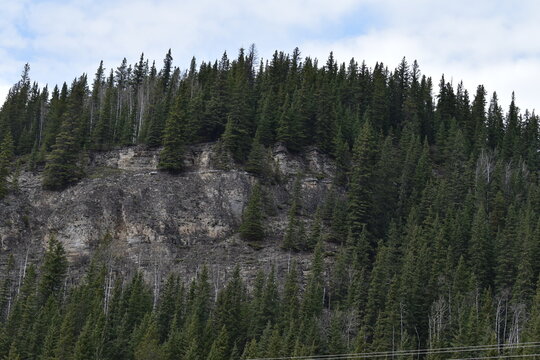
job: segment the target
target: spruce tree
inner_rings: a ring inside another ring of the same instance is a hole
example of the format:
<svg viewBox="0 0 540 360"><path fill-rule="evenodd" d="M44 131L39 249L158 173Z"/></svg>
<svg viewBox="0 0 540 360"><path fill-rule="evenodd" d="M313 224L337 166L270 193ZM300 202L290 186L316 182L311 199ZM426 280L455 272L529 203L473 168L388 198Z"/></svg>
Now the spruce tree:
<svg viewBox="0 0 540 360"><path fill-rule="evenodd" d="M265 147L260 143L257 137L255 137L252 143L250 151L246 163L245 170L263 179L267 179L270 175L269 162Z"/></svg>
<svg viewBox="0 0 540 360"><path fill-rule="evenodd" d="M163 148L160 154L159 159L158 168L172 173L176 173L183 170L184 166L183 162L184 158L185 128L187 105L185 95L183 93L178 96L173 109L169 115L166 121L163 138Z"/></svg>
<svg viewBox="0 0 540 360"><path fill-rule="evenodd" d="M148 322L142 322L141 327L139 330L145 333L135 346L134 351L134 360L166 360L165 354L159 342L159 336L156 324L154 317L151 317L151 320Z"/></svg>
<svg viewBox="0 0 540 360"><path fill-rule="evenodd" d="M319 316L323 310L324 300L323 296L325 286L323 277L322 277L324 269L324 245L321 239L315 249L312 259L311 268L307 283L305 292L303 297L303 301L301 310L302 320L308 322L312 320L312 318Z"/></svg>
<svg viewBox="0 0 540 360"><path fill-rule="evenodd" d="M371 211L373 207L374 171L377 158L377 149L375 136L369 120L365 120L361 130L355 142L353 150L353 157L349 195L349 220L353 235L357 236L361 233L364 226L371 224Z"/></svg>
<svg viewBox="0 0 540 360"><path fill-rule="evenodd" d="M263 217L262 200L262 193L260 185L257 182L253 187L247 204L242 216L242 223L240 227L240 234L243 239L252 242L261 242L264 238L264 230L262 222Z"/></svg>
<svg viewBox="0 0 540 360"><path fill-rule="evenodd" d="M10 166L11 161L13 157L13 140L10 131L6 131L3 139L0 145L0 200L7 195L8 189L8 177Z"/></svg>
<svg viewBox="0 0 540 360"><path fill-rule="evenodd" d="M493 275L493 242L489 233L487 218L484 207L480 204L473 221L469 251L470 251L469 257L471 260L471 266L481 288L486 288L493 285L492 283Z"/></svg>
<svg viewBox="0 0 540 360"><path fill-rule="evenodd" d="M288 326L291 322L293 323L298 321L298 317L300 306L299 302L298 275L296 261L291 266L289 271L286 277L283 292L283 299L281 309L282 309L281 314L280 322L282 327Z"/></svg>
<svg viewBox="0 0 540 360"><path fill-rule="evenodd" d="M225 327L222 327L218 335L212 344L208 355L206 359L209 360L229 360L229 340L227 332Z"/></svg>
<svg viewBox="0 0 540 360"><path fill-rule="evenodd" d="M59 134L57 135L55 144L52 152L48 158L43 177L43 184L44 188L52 190L62 190L68 186L76 183L82 176L82 171L78 163L79 161L80 141L79 137L81 120L86 92L86 79L82 77L74 82L71 88L68 103L68 107L63 119Z"/></svg>
<svg viewBox="0 0 540 360"><path fill-rule="evenodd" d="M536 293L532 305L529 320L526 327L523 341L535 341L539 338L540 334L540 277L537 282L536 289Z"/></svg>
<svg viewBox="0 0 540 360"><path fill-rule="evenodd" d="M66 255L62 244L57 240L55 236L51 236L48 243L48 248L44 257L44 263L41 269L41 277L38 291L41 304L44 304L50 296L55 296L59 301L59 297L61 294L61 290L64 284L64 278L66 274L68 264Z"/></svg>
<svg viewBox="0 0 540 360"><path fill-rule="evenodd" d="M110 145L113 139L112 138L113 113L115 112L113 106L113 98L115 94L114 82L112 70L108 80L106 89L105 90L103 104L94 111L99 111L98 117L97 115L92 132L92 143L94 149L101 150L106 150ZM97 102L97 95L95 95Z"/></svg>

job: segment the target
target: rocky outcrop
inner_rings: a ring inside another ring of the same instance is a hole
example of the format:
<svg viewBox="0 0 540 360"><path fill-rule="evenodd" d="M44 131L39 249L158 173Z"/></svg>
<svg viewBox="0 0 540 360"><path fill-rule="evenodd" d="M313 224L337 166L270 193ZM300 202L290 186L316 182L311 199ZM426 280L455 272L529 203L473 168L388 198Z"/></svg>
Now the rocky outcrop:
<svg viewBox="0 0 540 360"><path fill-rule="evenodd" d="M13 253L18 267L25 261L38 261L49 236L56 236L64 245L70 260L72 274L78 274L96 249L105 247L117 271L129 271L136 268L142 269L150 277L174 270L190 278L201 264L209 264L214 280L219 282L236 264L240 264L246 276L251 276L259 267L286 268L292 255L279 249L283 231L286 226L291 193L295 179L300 173L301 197L307 222L332 185L333 163L314 148L300 155L290 155L284 147L278 146L272 150L273 168L280 180L264 186L267 213L265 221L267 238L261 246L254 247L239 238L237 231L251 188L257 179L250 174L231 164L230 170L220 170L213 166L216 147L212 144L202 144L187 149L186 170L177 176L156 171L159 151L133 147L88 155L86 168L87 176L76 185L61 192L46 191L41 188L41 173L22 172L18 180L19 190L5 198L0 206L1 263L5 264L7 256ZM306 260L307 254L292 254L301 262Z"/></svg>

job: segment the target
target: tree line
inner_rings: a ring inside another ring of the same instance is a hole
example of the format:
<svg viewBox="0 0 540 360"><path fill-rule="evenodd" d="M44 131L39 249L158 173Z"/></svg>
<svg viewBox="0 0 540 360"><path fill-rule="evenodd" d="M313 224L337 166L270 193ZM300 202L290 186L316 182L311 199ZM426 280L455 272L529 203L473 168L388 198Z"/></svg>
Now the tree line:
<svg viewBox="0 0 540 360"><path fill-rule="evenodd" d="M303 58L297 48L290 54L276 51L270 60L258 60L253 46L247 51L242 49L232 62L225 52L220 60L198 64L193 57L189 69L183 72L172 64L173 58L169 49L160 70L142 55L137 63L129 66L126 59L107 75L102 61L90 85L87 74L49 90L31 82L28 64L24 68L20 81L12 87L0 111L0 131L4 163L14 156L23 157L33 167L45 164L44 187L51 189L62 189L74 183L85 174L78 159L84 152L138 144L163 148L159 168L173 172L181 171L184 146L195 143L219 141L236 162L244 164L252 154L279 142L293 152L299 152L309 146L315 146L320 150L335 157L340 167L339 179L344 183L354 145L364 123L368 122L378 140L383 141L388 135L396 142L404 135L413 134L441 154L457 134L461 132L465 156L478 155L483 148L496 151L506 159L525 159L529 165L538 166L538 117L527 111L521 114L513 98L506 115L498 101L497 93L493 93L488 103L486 89L479 85L472 101L462 82L456 88L442 77L439 83L439 94L434 98L432 79L421 74L416 61L410 66L404 58L393 71L380 62L372 68L353 59L348 64L335 62L332 52L324 65L309 57Z"/></svg>

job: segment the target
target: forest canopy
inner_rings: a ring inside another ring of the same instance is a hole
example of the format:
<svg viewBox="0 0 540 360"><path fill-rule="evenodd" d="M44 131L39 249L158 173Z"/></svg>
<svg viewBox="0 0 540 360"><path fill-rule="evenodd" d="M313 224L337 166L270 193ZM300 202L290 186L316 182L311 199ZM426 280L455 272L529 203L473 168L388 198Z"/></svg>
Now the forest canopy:
<svg viewBox="0 0 540 360"><path fill-rule="evenodd" d="M153 295L141 274L113 279L97 258L80 284L64 289L65 259L61 245L52 239L39 273L31 266L19 288L8 274L0 300L0 358L83 359L226 359L310 355L519 343L540 340L540 189L539 185L540 155L539 117L519 108L515 96L505 107L480 84L471 95L462 83L454 84L443 77L436 83L420 72L419 64L402 59L394 70L379 62L372 67L354 60L338 64L331 53L323 65L296 49L290 54L276 51L270 60L257 61L253 47L230 60L226 52L219 60L197 64L194 57L187 72L174 67L170 50L159 69L142 55L135 65L125 61L107 73L102 62L91 81L85 74L52 90L31 82L27 65L19 82L12 88L0 111L0 198L13 190L9 175L21 166L43 173L43 187L57 191L77 183L84 175L81 155L136 144L160 150L159 168L176 176L184 170L184 154L189 145L215 141L225 155L256 178L239 230L242 240L265 246L263 195L266 187L281 179L268 173L269 149L280 143L292 154L314 148L332 158L335 166L332 190L311 219L303 215L301 191L294 184L280 251L311 254L311 267L304 278L294 265L287 274L261 273L250 287L241 279L239 267L214 298L206 269L190 284L172 274L160 295ZM474 354L487 356L506 352L498 347ZM435 358L461 356L450 353ZM338 250L330 253L328 243Z"/></svg>

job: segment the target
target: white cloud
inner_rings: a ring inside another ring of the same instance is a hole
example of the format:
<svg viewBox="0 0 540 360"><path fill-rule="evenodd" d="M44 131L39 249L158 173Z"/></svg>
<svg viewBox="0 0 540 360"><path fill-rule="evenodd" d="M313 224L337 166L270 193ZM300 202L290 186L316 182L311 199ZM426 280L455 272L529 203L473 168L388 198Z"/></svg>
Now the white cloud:
<svg viewBox="0 0 540 360"><path fill-rule="evenodd" d="M496 0L462 1L402 0L276 0L268 3L249 0L215 1L211 0L115 0L73 0L69 1L43 0L21 0L3 3L0 27L0 100L5 97L7 87L17 81L24 62L30 61L32 78L42 84L68 82L85 71L91 78L101 59L108 68L118 66L124 56L131 63L137 61L141 51L160 66L166 50L172 48L175 64L186 67L193 54L200 60L212 60L220 57L225 49L233 56L239 47L256 43L261 56L268 58L275 49L289 51L298 45L304 55L314 55L324 61L331 49L342 62L353 58L366 61L371 67L378 60L393 68L404 55L410 60L417 58L424 74L432 76L436 84L442 73L456 82L462 79L471 93L480 82L491 92L497 90L505 107L515 89L519 107L537 108L540 93L536 85L540 67L540 43L535 41L540 35L540 24L534 16L540 11L540 2ZM377 14L375 19L354 20L356 14ZM348 23L342 37L335 39L345 18Z"/></svg>
<svg viewBox="0 0 540 360"><path fill-rule="evenodd" d="M424 74L432 76L436 85L442 73L446 74L446 80L453 79L454 83L463 80L465 86L473 95L478 84L483 84L489 92L497 91L504 107L510 103L511 92L515 90L518 104L522 109L530 109L539 108L540 92L536 83L540 73L540 43L535 41L540 35L540 24L535 17L538 12L540 5L534 2L479 1L475 2L456 1L452 2L432 1L421 1L407 2L387 0L378 2L387 18L385 27L374 29L367 33L331 41L307 41L302 46L304 51L319 57L326 56L330 50L334 50L335 56L344 62L353 56L358 59L365 59L371 67L376 61L381 61L393 69L404 55L411 61L417 59Z"/></svg>
<svg viewBox="0 0 540 360"><path fill-rule="evenodd" d="M290 31L301 29L313 30L327 22L335 21L359 4L354 0L338 0L331 3L321 0L276 1L259 3L248 0L225 1L199 0L177 1L173 0L61 1L37 1L25 0L18 3L13 1L3 12L0 29L0 54L2 49L11 52L11 61L1 68L0 86L4 87L17 81L20 70L25 62L30 61L32 78L42 84L54 84L70 80L84 71L92 76L102 58L108 68L118 66L124 56L131 63L137 61L141 52L151 59L155 59L159 67L167 50L172 47L175 64L186 67L194 54L200 59L213 60L220 57L224 50L235 52L241 46L247 47L252 43L261 44L260 53L268 55L275 49L293 48L299 42ZM21 53L13 50L17 46Z"/></svg>

